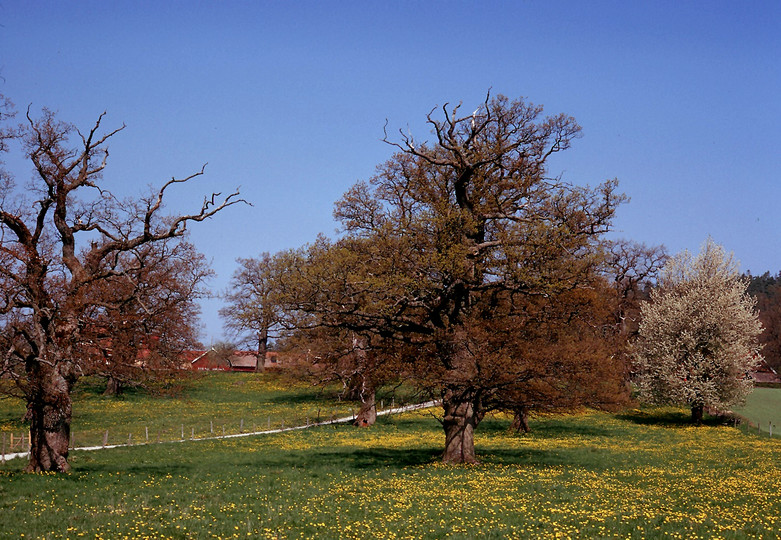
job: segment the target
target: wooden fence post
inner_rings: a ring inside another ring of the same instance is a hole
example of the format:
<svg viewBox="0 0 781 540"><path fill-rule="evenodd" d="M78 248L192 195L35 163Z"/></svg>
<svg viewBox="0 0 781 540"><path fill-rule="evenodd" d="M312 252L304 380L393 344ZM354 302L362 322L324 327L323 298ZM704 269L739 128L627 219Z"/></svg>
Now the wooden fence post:
<svg viewBox="0 0 781 540"><path fill-rule="evenodd" d="M103 439L103 445L104 449L106 447L108 442L109 431L108 428L105 432Z"/></svg>

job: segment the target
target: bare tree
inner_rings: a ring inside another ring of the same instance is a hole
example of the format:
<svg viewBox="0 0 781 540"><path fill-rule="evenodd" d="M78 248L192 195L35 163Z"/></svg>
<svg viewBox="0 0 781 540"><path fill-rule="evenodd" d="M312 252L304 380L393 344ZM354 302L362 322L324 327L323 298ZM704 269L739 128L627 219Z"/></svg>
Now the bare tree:
<svg viewBox="0 0 781 540"><path fill-rule="evenodd" d="M84 372L86 328L90 328L92 314L105 300L96 292L108 282L124 278L128 272L128 258L146 245L182 238L189 222L201 222L241 200L236 191L223 198L217 192L205 198L201 208L192 213L163 217L163 199L171 190L203 175L203 169L183 178L173 178L148 195L134 200L119 200L101 184L108 157L107 142L123 128L105 131L102 127L105 112L86 133L60 120L48 109L35 118L28 108L25 124L5 132L20 142L35 171L24 194L19 193L10 177L5 174L0 190L0 307L4 375L13 378L27 402L27 418L30 423L31 444L28 471L69 471L68 454L72 410L71 389Z"/></svg>
<svg viewBox="0 0 781 540"><path fill-rule="evenodd" d="M245 337L245 341L254 340L257 347L258 362L256 371L260 372L264 371L265 360L269 345L269 341L277 336L277 332L282 329L280 322L282 318L276 297L276 287L279 280L278 263L276 259L267 253L263 253L257 258L238 258L239 267L234 273L228 292L224 295L227 305L219 311L225 323L225 327L240 338ZM251 336L246 340L247 334Z"/></svg>
<svg viewBox="0 0 781 540"><path fill-rule="evenodd" d="M213 344L207 353L206 362L209 368L229 369L233 367L233 359L236 352L236 345L230 342L220 341Z"/></svg>
<svg viewBox="0 0 781 540"><path fill-rule="evenodd" d="M647 299L661 269L669 258L663 246L655 246L649 247L644 244L627 240L615 240L606 243L606 274L616 293L616 302L615 313L616 321L620 326L622 333L630 337L635 335L639 326L640 308L642 301Z"/></svg>

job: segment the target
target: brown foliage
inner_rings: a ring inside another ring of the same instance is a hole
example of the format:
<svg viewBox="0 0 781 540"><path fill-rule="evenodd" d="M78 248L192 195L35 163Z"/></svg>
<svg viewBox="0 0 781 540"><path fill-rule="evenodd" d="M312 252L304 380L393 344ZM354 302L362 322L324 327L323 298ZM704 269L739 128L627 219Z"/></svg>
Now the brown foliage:
<svg viewBox="0 0 781 540"><path fill-rule="evenodd" d="M426 117L434 135L434 143L421 143L402 131L398 142L384 139L398 150L369 182L358 182L336 205L335 215L344 225L345 235L334 244L321 238L312 246L291 255L282 297L287 312L296 314L298 322L371 336L379 358L398 358L397 350L414 349L414 355L403 355L407 372L442 400L446 442L445 461L474 462L473 432L488 409L508 407L514 394L538 405L546 400L529 398L536 392L555 404L565 399L599 401L595 396L608 396L608 390L566 391L586 382L596 384L602 375L624 374L624 367L608 367L615 357L607 351L614 336L600 320L596 331L588 323L599 302L584 299L603 266L602 234L609 230L613 214L625 197L615 193L616 181L609 181L595 188L578 187L547 175L547 158L567 148L581 130L572 118L564 115L541 117L542 108L520 100L489 96L472 115L461 115L460 106L443 106L437 118L433 111Z"/></svg>

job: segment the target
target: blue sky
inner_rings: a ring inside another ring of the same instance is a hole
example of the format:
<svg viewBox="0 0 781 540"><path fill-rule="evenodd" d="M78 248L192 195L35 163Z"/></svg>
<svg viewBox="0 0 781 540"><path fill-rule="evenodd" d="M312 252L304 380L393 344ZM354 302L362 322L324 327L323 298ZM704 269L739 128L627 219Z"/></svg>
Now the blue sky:
<svg viewBox="0 0 781 540"><path fill-rule="evenodd" d="M212 261L217 276L211 288L224 291L235 268L235 259L300 246L320 233L334 234L333 202L358 179L368 179L392 149L381 142L383 125L410 130L419 140L428 135L424 115L437 104L461 102L474 109L489 90L544 105L547 113L570 113L583 127L583 137L551 163L551 172L575 183L594 184L615 176L631 199L615 220L618 235L651 244L664 244L673 253L685 248L696 251L708 235L735 253L744 270L781 272L781 64L781 3L776 1L726 2L561 1L247 2L49 2L0 0L0 91L22 108L48 106L66 120L86 128L105 110L105 127L128 126L111 141L106 181L115 191L132 196L173 176L187 176L208 161L207 174L168 201L171 212L198 207L204 194L240 188L253 207L234 208L192 229L192 240ZM204 342L221 339L220 300L204 301ZM14 166L19 179L31 174L27 164Z"/></svg>

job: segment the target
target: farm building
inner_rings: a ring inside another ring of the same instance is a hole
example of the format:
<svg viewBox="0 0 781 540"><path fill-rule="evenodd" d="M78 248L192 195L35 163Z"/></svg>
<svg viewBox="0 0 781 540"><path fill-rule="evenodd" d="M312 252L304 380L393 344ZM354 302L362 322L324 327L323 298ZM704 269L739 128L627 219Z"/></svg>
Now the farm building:
<svg viewBox="0 0 781 540"><path fill-rule="evenodd" d="M205 351L187 351L186 356L189 361L189 365L191 369L200 370L214 370L244 372L252 372L256 371L258 358L257 353L249 351L234 351L230 357L224 360L220 360L209 354L210 350ZM270 351L265 354L264 369L275 369L281 367L281 360L277 352Z"/></svg>
<svg viewBox="0 0 781 540"><path fill-rule="evenodd" d="M751 375L755 383L760 384L781 384L781 378L776 370L772 367L763 359L762 359L759 366L757 368Z"/></svg>

